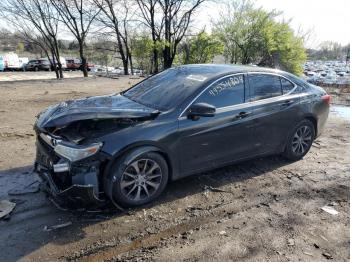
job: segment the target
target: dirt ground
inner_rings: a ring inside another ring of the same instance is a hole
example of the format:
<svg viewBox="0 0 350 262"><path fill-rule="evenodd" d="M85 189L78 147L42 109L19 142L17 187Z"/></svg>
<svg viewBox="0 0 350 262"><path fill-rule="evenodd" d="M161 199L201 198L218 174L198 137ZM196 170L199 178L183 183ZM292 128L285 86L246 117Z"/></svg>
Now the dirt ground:
<svg viewBox="0 0 350 262"><path fill-rule="evenodd" d="M0 72L0 82L11 81L19 81L34 80L55 79L56 77L55 72L40 71L36 72L29 71L25 72L20 71L12 72L8 71L10 72ZM67 78L71 78L82 77L82 71L65 71L64 73L64 77ZM89 75L93 75L92 73Z"/></svg>
<svg viewBox="0 0 350 262"><path fill-rule="evenodd" d="M170 184L167 191L153 204L136 209L110 212L60 211L41 192L19 196L8 196L9 189L18 189L38 179L31 171L35 148L35 138L32 128L36 114L49 105L64 100L101 94L115 93L140 79L112 79L92 77L88 79L79 78L60 80L42 80L0 83L0 200L9 199L17 203L10 219L0 221L0 261L210 261L324 261L328 259L335 261L350 261L350 122L331 115L323 135L317 140L309 153L303 160L292 163L275 156L250 161L179 180ZM330 205L340 213L332 215L320 209L326 205ZM68 227L49 231L50 226L62 224L72 222Z"/></svg>

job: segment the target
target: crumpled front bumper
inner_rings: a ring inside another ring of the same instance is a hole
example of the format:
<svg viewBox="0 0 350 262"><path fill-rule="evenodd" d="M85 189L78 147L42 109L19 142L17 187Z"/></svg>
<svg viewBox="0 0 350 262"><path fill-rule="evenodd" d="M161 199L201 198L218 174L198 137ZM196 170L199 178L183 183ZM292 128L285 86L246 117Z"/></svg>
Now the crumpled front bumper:
<svg viewBox="0 0 350 262"><path fill-rule="evenodd" d="M55 183L49 171L45 168L36 163L35 166L35 170L38 174L42 181L42 188L61 206L68 207L81 208L93 206L99 206L106 202L105 201L97 197L94 191L94 185L90 184L86 185L82 184L73 184L65 189L61 190Z"/></svg>
<svg viewBox="0 0 350 262"><path fill-rule="evenodd" d="M65 159L63 159L54 152L53 148L48 145L45 140L44 142L39 136L36 143L37 148L36 159L34 166L34 171L38 174L42 181L42 189L48 193L53 199L58 204L62 207L75 208L83 208L102 205L105 201L99 197L100 192L99 185L99 171L100 161L97 159L90 159L76 163L70 163ZM60 166L61 163L69 163L69 167L67 170L55 170L55 166Z"/></svg>

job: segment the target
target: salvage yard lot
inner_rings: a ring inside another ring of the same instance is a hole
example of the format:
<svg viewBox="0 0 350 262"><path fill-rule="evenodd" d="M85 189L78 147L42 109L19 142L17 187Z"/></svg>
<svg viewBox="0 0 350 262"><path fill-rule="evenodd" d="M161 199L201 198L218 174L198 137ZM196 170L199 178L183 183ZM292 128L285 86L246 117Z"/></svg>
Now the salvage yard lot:
<svg viewBox="0 0 350 262"><path fill-rule="evenodd" d="M47 72L43 71L39 72L32 72L28 71L28 72L17 71L15 72L0 72L0 84L1 82L10 81L18 81L35 80L52 79L56 78L55 73L56 72ZM65 79L66 78L74 78L83 76L81 71L74 71L72 72L64 72Z"/></svg>
<svg viewBox="0 0 350 262"><path fill-rule="evenodd" d="M320 261L332 258L336 261L350 261L350 122L331 116L322 135L315 143L310 152L303 160L292 163L275 156L242 163L183 179L170 184L167 191L153 204L124 212L112 211L103 213L80 211L70 212L58 210L41 192L19 196L11 196L7 194L10 189L23 187L36 180L36 176L30 172L35 152L35 138L32 126L38 113L50 104L69 99L119 92L141 79L123 77L112 79L90 77L59 80L38 80L0 83L0 199L10 199L18 203L9 220L0 221L0 239L1 261L54 261L58 260L99 261L145 260L172 261L232 260L245 261ZM332 215L320 210L324 205L332 205L340 214ZM73 223L65 228L48 231L45 227L67 223Z"/></svg>

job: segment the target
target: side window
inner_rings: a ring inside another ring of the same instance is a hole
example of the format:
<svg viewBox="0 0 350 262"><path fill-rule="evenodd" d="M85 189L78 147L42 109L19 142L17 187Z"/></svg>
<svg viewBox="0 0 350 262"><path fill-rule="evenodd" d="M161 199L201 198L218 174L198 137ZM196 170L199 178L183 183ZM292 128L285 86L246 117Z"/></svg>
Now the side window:
<svg viewBox="0 0 350 262"><path fill-rule="evenodd" d="M289 93L290 91L294 89L295 85L294 87L294 84L282 77L280 78L281 80L282 90L283 94Z"/></svg>
<svg viewBox="0 0 350 262"><path fill-rule="evenodd" d="M228 106L239 104L244 102L245 87L244 86L244 75L235 75L226 77L215 83L206 90L194 103L207 103L212 105L218 108Z"/></svg>
<svg viewBox="0 0 350 262"><path fill-rule="evenodd" d="M281 86L280 77L272 75L256 74L251 74L249 77L250 90L251 96L251 101L255 101L282 95L282 91Z"/></svg>

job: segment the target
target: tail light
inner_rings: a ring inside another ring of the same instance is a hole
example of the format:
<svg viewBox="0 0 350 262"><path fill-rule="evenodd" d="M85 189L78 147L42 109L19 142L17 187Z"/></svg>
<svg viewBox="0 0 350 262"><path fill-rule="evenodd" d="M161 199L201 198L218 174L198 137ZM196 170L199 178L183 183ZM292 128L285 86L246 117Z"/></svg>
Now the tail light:
<svg viewBox="0 0 350 262"><path fill-rule="evenodd" d="M331 96L327 94L328 95L323 95L322 98L323 101L329 105L330 105L331 101Z"/></svg>

